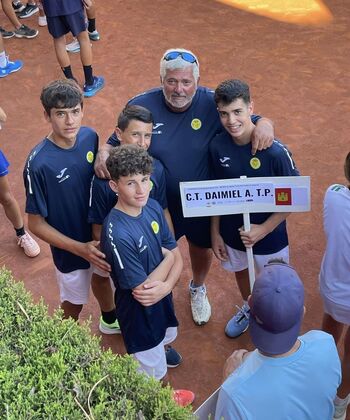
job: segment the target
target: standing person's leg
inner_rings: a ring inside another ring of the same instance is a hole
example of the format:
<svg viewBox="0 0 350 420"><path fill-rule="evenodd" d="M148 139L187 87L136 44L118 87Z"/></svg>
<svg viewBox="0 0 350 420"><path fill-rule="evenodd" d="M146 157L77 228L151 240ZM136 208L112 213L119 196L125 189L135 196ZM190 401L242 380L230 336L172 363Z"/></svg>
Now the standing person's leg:
<svg viewBox="0 0 350 420"><path fill-rule="evenodd" d="M342 361L342 381L337 393L334 403L335 407L334 419L346 419L346 414L347 408L350 402L350 328L348 327L345 335L344 342L344 355Z"/></svg>
<svg viewBox="0 0 350 420"><path fill-rule="evenodd" d="M25 25L22 25L19 21L13 8L11 0L1 0L2 7L5 14L15 28L15 36L18 38L26 38L30 39L36 37L40 31L32 29Z"/></svg>
<svg viewBox="0 0 350 420"><path fill-rule="evenodd" d="M53 38L54 46L57 60L64 74L67 79L75 79L72 72L70 61L68 54L65 47L66 46L65 41L65 35L63 35L57 38Z"/></svg>
<svg viewBox="0 0 350 420"><path fill-rule="evenodd" d="M40 248L36 241L25 231L24 226L23 220L18 204L11 191L10 188L7 175L0 176L0 202L4 209L6 215L8 219L12 224L16 232L17 239L19 247L22 247L25 254L30 257L36 257L40 252ZM1 161L1 155L0 158Z"/></svg>
<svg viewBox="0 0 350 420"><path fill-rule="evenodd" d="M100 35L98 31L96 29L96 9L95 2L93 2L92 6L89 7L86 11L87 16L88 20L88 32L90 40L95 41L101 40L100 39Z"/></svg>
<svg viewBox="0 0 350 420"><path fill-rule="evenodd" d="M324 313L323 317L322 326L322 330L332 335L334 339L337 345L340 339L344 328L344 324L339 322L332 318L332 316L327 313Z"/></svg>

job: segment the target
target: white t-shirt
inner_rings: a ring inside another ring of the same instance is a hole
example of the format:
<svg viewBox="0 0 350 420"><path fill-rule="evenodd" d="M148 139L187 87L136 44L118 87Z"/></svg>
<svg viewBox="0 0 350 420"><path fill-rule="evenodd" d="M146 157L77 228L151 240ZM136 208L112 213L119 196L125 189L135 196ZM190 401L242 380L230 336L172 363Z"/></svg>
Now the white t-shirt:
<svg viewBox="0 0 350 420"><path fill-rule="evenodd" d="M324 229L327 240L326 248L322 263L319 277L320 283L320 293L330 301L343 306L350 308L350 192L349 188L343 185L336 184L329 187L325 195L324 202Z"/></svg>

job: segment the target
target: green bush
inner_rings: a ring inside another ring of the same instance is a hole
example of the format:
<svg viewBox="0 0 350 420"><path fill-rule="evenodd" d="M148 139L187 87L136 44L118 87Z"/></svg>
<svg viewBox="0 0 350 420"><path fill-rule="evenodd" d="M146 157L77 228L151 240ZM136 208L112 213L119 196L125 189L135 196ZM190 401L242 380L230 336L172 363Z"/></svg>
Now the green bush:
<svg viewBox="0 0 350 420"><path fill-rule="evenodd" d="M22 283L14 281L9 271L5 269L0 269L0 419L17 419L33 420L46 419L134 419L192 419L191 410L178 407L171 398L172 389L162 387L159 382L136 372L136 363L132 357L115 355L109 350L104 352L100 346L99 339L91 335L88 325L80 326L72 320L62 320L62 312L57 310L51 318L48 314L46 307L41 300L37 305L33 303L31 295L26 291Z"/></svg>

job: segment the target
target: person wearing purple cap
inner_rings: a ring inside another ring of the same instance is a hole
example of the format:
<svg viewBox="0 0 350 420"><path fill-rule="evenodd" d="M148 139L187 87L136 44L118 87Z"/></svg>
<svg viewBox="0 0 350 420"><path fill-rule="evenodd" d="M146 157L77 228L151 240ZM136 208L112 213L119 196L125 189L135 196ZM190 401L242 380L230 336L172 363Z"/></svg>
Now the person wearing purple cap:
<svg viewBox="0 0 350 420"><path fill-rule="evenodd" d="M224 382L219 392L215 415L215 419L279 420L284 419L332 419L334 410L333 400L341 380L340 362L333 337L325 332L313 330L299 336L305 309L304 304L304 287L296 271L283 261L271 260L260 273L255 283L249 302L251 312L249 322L249 332L256 349L251 352L243 349L234 351L226 362L224 370Z"/></svg>

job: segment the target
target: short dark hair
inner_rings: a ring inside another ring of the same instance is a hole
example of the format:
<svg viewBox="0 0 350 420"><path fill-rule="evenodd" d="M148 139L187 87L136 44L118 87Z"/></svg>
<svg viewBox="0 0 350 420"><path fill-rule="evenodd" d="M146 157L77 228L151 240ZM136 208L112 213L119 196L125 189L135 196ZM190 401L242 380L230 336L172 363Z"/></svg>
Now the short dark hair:
<svg viewBox="0 0 350 420"><path fill-rule="evenodd" d="M251 101L250 96L250 92L248 84L240 80L234 79L230 79L232 80L227 80L220 83L217 87L214 94L214 99L217 104L221 103L227 105L240 98L246 103L248 103Z"/></svg>
<svg viewBox="0 0 350 420"><path fill-rule="evenodd" d="M349 152L346 157L344 165L344 173L346 178L350 183L350 152Z"/></svg>
<svg viewBox="0 0 350 420"><path fill-rule="evenodd" d="M40 98L42 105L49 116L52 108L72 108L80 104L83 109L83 93L77 82L71 79L62 79L53 81L46 85L42 90Z"/></svg>
<svg viewBox="0 0 350 420"><path fill-rule="evenodd" d="M106 165L112 180L117 181L121 177L123 177L138 174L146 175L147 174L151 174L153 169L153 159L144 149L136 145L128 145L119 146L112 149L108 158L107 157Z"/></svg>
<svg viewBox="0 0 350 420"><path fill-rule="evenodd" d="M146 123L153 123L154 122L152 114L147 108L137 105L127 105L121 112L118 117L117 124L118 128L123 131L127 128L131 120L137 120Z"/></svg>

